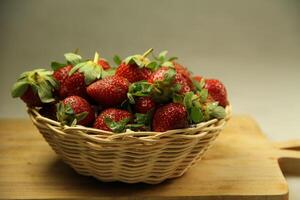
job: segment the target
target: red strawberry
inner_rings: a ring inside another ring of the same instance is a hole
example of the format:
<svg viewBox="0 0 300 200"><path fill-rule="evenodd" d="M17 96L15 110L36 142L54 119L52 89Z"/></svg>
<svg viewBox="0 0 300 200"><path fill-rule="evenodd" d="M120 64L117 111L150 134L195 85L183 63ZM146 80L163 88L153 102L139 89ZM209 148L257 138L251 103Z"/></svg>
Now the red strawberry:
<svg viewBox="0 0 300 200"><path fill-rule="evenodd" d="M183 94L192 90L192 82L184 77L181 73L176 73L172 84L180 84L181 86L180 93L182 93ZM161 67L156 71L149 77L148 82L153 83L160 81L162 81L166 79L166 72L167 74L169 70L173 68L165 67Z"/></svg>
<svg viewBox="0 0 300 200"><path fill-rule="evenodd" d="M33 107L37 107L42 106L43 103L41 101L38 95L38 93L34 92L32 88L30 87L28 87L26 91L24 93L20 98L28 105L26 106Z"/></svg>
<svg viewBox="0 0 300 200"><path fill-rule="evenodd" d="M111 131L118 132L124 131L125 127L126 124L130 121L131 121L133 117L132 114L125 110L118 109L114 108L109 108L105 110L97 117L93 126L95 128L107 131Z"/></svg>
<svg viewBox="0 0 300 200"><path fill-rule="evenodd" d="M98 60L98 65L99 65L105 70L112 68L111 67L108 62L108 61L102 58Z"/></svg>
<svg viewBox="0 0 300 200"><path fill-rule="evenodd" d="M93 99L99 103L105 106L116 106L120 104L125 100L127 99L127 95L129 84L128 80L125 78L118 76L108 76L101 80L99 80L93 83L87 87L87 94Z"/></svg>
<svg viewBox="0 0 300 200"><path fill-rule="evenodd" d="M144 96L146 97L141 97L136 100L135 103L135 110L137 113L141 113L145 114L155 108L155 103L151 97L150 97Z"/></svg>
<svg viewBox="0 0 300 200"><path fill-rule="evenodd" d="M42 69L37 69L35 70L22 73L20 77L17 82L13 86L11 94L13 98L19 97L28 105L26 106L32 107L41 106L43 102L44 103L49 103L55 101L53 97L53 93L58 87L58 83L54 80L52 76L52 72Z"/></svg>
<svg viewBox="0 0 300 200"><path fill-rule="evenodd" d="M68 74L72 68L72 65L67 65L67 66L60 68L54 71L53 76L60 84L62 84L68 76Z"/></svg>
<svg viewBox="0 0 300 200"><path fill-rule="evenodd" d="M86 97L86 86L90 84L98 79L103 78L102 67L104 66L105 68L109 67L108 63L105 60L101 59L99 61L99 55L96 51L94 61L89 60L84 62L77 63L69 72L68 75L65 80L61 85L60 91L60 95L61 97L65 97L73 95L84 97ZM100 66L99 63L100 63L104 64Z"/></svg>
<svg viewBox="0 0 300 200"><path fill-rule="evenodd" d="M228 105L227 92L225 87L222 82L216 79L206 79L205 82L205 87L208 91L209 94L213 100L219 102L219 105L225 107Z"/></svg>
<svg viewBox="0 0 300 200"><path fill-rule="evenodd" d="M125 78L131 83L143 80L147 80L150 77L151 73L152 73L150 69L146 68L146 67L150 62L150 60L146 57L154 50L151 48L142 55L135 55L127 57L120 65L117 69L116 71L116 75L121 76Z"/></svg>
<svg viewBox="0 0 300 200"><path fill-rule="evenodd" d="M85 126L91 125L94 121L95 117L95 112L89 103L83 98L79 96L70 96L66 98L65 98L62 102L57 104L57 119L64 124L72 125L77 124Z"/></svg>
<svg viewBox="0 0 300 200"><path fill-rule="evenodd" d="M127 79L131 83L143 80L147 80L151 74L151 70L146 68L141 68L134 63L132 64L127 64L123 62L117 69L116 71L116 75L121 76Z"/></svg>
<svg viewBox="0 0 300 200"><path fill-rule="evenodd" d="M178 103L169 103L157 109L153 117L152 127L153 131L162 132L169 130L175 129L186 128L188 125L187 111L183 105Z"/></svg>
<svg viewBox="0 0 300 200"><path fill-rule="evenodd" d="M182 65L178 63L173 61L173 63L172 61L174 67L177 72L182 74L183 76L187 78L191 76L191 74L187 68Z"/></svg>
<svg viewBox="0 0 300 200"><path fill-rule="evenodd" d="M86 97L86 86L84 76L83 74L79 72L76 72L70 76L67 76L67 77L64 82L62 82L60 86L59 93L60 97L63 98L70 96L75 95L75 96Z"/></svg>

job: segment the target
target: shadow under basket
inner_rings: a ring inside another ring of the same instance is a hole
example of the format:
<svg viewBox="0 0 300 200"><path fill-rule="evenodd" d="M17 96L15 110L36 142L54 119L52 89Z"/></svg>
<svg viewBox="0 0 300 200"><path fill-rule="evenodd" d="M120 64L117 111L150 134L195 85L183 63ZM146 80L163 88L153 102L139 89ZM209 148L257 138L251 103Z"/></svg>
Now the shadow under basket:
<svg viewBox="0 0 300 200"><path fill-rule="evenodd" d="M70 126L63 126L58 122L47 118L40 115L36 109L28 109L29 116L42 135L52 148L63 160L80 174L94 177L104 182L119 181L129 183L135 183L142 182L152 184L156 184L171 178L179 177L185 173L197 160L201 159L206 151L211 145L223 128L231 114L231 106L226 106L226 119L213 119L209 121L200 123L191 128L179 129L162 132L134 132L129 130L124 133L116 133L80 126L68 127Z"/></svg>

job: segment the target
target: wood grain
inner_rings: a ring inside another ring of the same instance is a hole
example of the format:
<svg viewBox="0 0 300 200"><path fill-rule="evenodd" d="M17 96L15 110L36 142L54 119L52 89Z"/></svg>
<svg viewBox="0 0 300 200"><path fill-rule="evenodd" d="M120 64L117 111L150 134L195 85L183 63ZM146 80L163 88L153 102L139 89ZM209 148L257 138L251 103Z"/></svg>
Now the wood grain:
<svg viewBox="0 0 300 200"><path fill-rule="evenodd" d="M0 198L5 199L35 199L64 198L69 199L75 198L122 199L201 199L270 199L275 200L288 199L288 187L278 164L278 159L284 157L299 162L300 152L293 150L288 150L288 145L277 145L267 140L254 120L247 116L234 116L216 141L214 146L208 151L204 159L200 161L183 176L177 179L169 180L157 185L113 183L103 183L93 178L79 175L57 157L33 126L29 120L5 119L0 119L0 138L2 143L0 147ZM295 142L289 142L294 146Z"/></svg>

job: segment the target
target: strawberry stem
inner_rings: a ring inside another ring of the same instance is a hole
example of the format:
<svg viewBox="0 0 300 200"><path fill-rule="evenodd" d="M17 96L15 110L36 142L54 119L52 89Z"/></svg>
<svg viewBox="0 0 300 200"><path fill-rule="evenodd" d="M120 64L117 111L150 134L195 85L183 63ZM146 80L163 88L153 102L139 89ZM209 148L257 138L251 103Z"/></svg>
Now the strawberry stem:
<svg viewBox="0 0 300 200"><path fill-rule="evenodd" d="M98 53L99 52L95 52L94 58L93 62L96 63L98 63L99 57L100 57Z"/></svg>
<svg viewBox="0 0 300 200"><path fill-rule="evenodd" d="M155 49L151 48L145 52L142 56L142 58L144 58L148 56L148 55Z"/></svg>
<svg viewBox="0 0 300 200"><path fill-rule="evenodd" d="M79 48L77 48L74 50L74 54L78 54L79 52Z"/></svg>

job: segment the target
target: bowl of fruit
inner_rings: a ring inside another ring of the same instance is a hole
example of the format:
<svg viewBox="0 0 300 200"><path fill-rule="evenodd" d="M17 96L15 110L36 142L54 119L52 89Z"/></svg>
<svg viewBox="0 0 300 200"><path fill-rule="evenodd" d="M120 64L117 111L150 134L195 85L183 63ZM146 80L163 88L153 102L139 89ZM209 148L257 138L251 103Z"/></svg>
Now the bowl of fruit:
<svg viewBox="0 0 300 200"><path fill-rule="evenodd" d="M47 142L62 160L69 165L80 174L94 177L102 181L119 181L129 183L142 182L152 184L159 183L167 179L181 176L198 160L202 158L204 154L222 130L230 116L231 110L225 87L218 79L208 79L201 76L195 76L186 68L178 62L176 57L167 57L167 50L155 55L152 48L142 54L132 55L122 60L117 56L113 57L117 67L113 67L96 52L93 59L84 59L76 53L65 53L65 62L51 62L52 70L38 69L22 73L12 88L12 96L21 98L27 105L29 117Z"/></svg>

